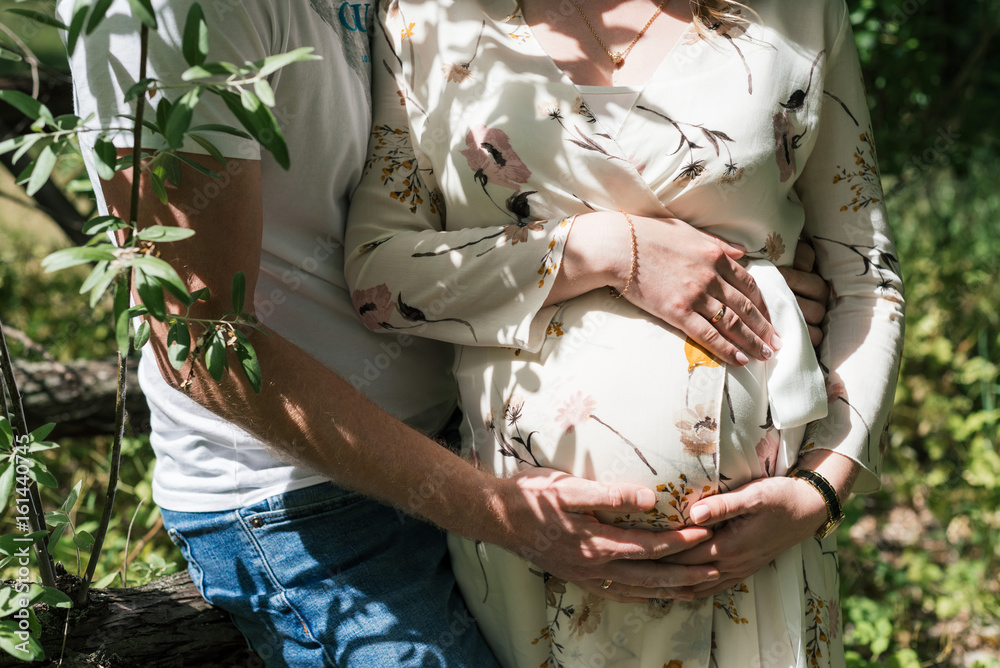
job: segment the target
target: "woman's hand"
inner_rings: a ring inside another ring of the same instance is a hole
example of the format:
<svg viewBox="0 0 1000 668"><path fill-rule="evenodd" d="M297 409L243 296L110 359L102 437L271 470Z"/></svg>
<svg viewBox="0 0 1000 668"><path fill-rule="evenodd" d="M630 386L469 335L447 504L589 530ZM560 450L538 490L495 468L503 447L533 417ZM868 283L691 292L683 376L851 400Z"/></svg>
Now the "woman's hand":
<svg viewBox="0 0 1000 668"><path fill-rule="evenodd" d="M813 536L826 519L827 509L821 496L806 481L785 477L756 479L735 490L703 499L695 507L704 509L705 515L699 518L699 524L713 524L726 520L726 524L716 530L713 538L684 552L669 557L669 562L688 565L711 564L720 570L720 578L717 582L694 585L683 593L696 598L707 597L735 586L761 569L789 548Z"/></svg>
<svg viewBox="0 0 1000 668"><path fill-rule="evenodd" d="M823 496L805 480L781 476L756 479L733 491L703 498L691 506L690 515L697 525L705 526L728 520L726 524L715 531L712 538L686 551L671 556L664 560L675 564L716 566L721 573L718 582L697 584L683 592L697 598L710 596L735 586L764 567L787 549L813 536L829 517ZM848 499L860 466L851 459L829 450L813 450L800 456L797 466L819 472L833 485L843 505Z"/></svg>
<svg viewBox="0 0 1000 668"><path fill-rule="evenodd" d="M632 239L624 214L600 212L578 216L569 235L561 269L546 303L556 303L608 284L624 292L623 296L640 308L682 331L726 363L742 366L748 362L748 355L761 360L769 359L780 346L780 341L769 321L766 307L755 281L737 261L745 252L678 219L660 219L632 216L638 247L637 271L632 276Z"/></svg>

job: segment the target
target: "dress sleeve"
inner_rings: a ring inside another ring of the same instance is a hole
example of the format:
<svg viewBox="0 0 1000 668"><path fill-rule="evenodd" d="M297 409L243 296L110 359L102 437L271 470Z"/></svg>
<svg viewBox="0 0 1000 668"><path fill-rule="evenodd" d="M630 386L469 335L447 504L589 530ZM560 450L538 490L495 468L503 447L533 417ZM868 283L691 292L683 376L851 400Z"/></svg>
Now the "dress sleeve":
<svg viewBox="0 0 1000 668"><path fill-rule="evenodd" d="M407 87L393 41L399 41L400 30L382 14L373 37L373 127L364 174L351 202L346 241L346 276L355 311L366 326L373 331L407 329L418 335L465 345L502 346L538 350L555 307L542 308L559 268L572 219L533 220L518 214L531 191L508 179L512 193L505 204L508 224L483 226L481 222L446 218L433 164L413 146L408 114L422 113L421 106ZM530 175L529 168L512 154L502 155L504 138L478 137L484 129L472 128L463 144L465 159L483 161L483 167L473 178L486 180L490 174L512 177L519 168Z"/></svg>
<svg viewBox="0 0 1000 668"><path fill-rule="evenodd" d="M819 272L831 283L832 295L819 359L827 376L829 416L808 426L802 451L816 448L832 450L859 462L863 468L853 491L868 492L878 490L882 455L887 444L886 429L894 395L903 338L904 299L899 264L886 215L860 65L848 19L844 16L825 64L819 97L822 106L815 145L794 187L805 209L805 230L815 246Z"/></svg>

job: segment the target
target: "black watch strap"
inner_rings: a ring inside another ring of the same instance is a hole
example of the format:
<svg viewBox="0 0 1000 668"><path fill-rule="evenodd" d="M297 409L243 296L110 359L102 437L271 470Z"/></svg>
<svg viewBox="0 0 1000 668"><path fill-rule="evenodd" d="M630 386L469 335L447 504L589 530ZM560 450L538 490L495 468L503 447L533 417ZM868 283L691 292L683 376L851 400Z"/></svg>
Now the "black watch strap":
<svg viewBox="0 0 1000 668"><path fill-rule="evenodd" d="M810 484L822 497L827 507L828 515L828 520L816 533L817 538L824 538L835 530L844 518L843 509L838 494L830 482L822 475L812 470L796 468L789 472L788 476L801 479Z"/></svg>

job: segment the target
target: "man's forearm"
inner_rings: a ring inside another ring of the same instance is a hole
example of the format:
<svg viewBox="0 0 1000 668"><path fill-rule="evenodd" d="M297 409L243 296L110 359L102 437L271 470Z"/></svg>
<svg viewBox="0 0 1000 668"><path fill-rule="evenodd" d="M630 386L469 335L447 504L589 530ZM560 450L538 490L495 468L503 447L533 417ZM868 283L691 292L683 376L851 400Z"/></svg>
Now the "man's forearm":
<svg viewBox="0 0 1000 668"><path fill-rule="evenodd" d="M255 332L251 338L260 361L263 380L260 393L254 393L231 352L231 368L221 382L214 381L200 362L196 364L193 385L187 390L192 398L209 410L260 438L276 458L305 466L343 486L422 517L446 529L470 537L489 538L489 515L496 515L495 479L477 470L445 448L387 413L337 375L286 339L271 331L269 337ZM162 371L172 385L179 386L179 375L166 361L164 337L154 335L154 348Z"/></svg>

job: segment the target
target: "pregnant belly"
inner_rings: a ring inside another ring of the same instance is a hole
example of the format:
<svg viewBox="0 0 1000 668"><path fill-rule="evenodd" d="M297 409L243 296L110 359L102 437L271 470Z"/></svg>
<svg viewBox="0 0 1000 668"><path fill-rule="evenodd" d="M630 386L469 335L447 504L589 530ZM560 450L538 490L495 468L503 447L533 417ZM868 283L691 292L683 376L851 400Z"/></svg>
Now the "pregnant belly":
<svg viewBox="0 0 1000 668"><path fill-rule="evenodd" d="M650 528L668 528L687 523L686 506L719 488L720 437L724 447L736 415L766 416L766 394L751 374L742 369L739 392L726 390L727 369L677 330L601 290L567 301L552 319L543 347L537 353L496 348L463 348L456 371L466 419L464 439L467 455L498 476L508 476L526 467L545 466L602 482L632 482L656 489L661 497L656 509L643 517L604 517L605 521L623 521Z"/></svg>

